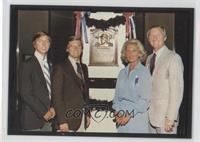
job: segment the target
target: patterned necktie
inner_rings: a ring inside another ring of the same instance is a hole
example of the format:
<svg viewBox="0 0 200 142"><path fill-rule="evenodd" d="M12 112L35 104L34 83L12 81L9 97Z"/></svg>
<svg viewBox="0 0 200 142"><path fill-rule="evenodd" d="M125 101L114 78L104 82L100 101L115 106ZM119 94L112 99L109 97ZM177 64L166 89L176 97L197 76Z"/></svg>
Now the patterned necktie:
<svg viewBox="0 0 200 142"><path fill-rule="evenodd" d="M50 74L49 65L48 65L47 61L44 60L43 63L44 68L42 69L44 69L43 72L46 82L48 91L49 93L49 97L51 100L51 87Z"/></svg>
<svg viewBox="0 0 200 142"><path fill-rule="evenodd" d="M152 74L155 66L156 54L154 53L151 59L150 64L150 73Z"/></svg>

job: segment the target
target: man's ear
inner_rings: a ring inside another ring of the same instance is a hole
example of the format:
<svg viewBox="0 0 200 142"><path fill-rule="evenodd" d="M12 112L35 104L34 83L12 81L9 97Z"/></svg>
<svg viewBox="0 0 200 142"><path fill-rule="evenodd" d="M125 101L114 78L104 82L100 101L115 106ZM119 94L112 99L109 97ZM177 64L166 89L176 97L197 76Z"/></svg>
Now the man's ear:
<svg viewBox="0 0 200 142"><path fill-rule="evenodd" d="M35 41L32 43L32 47L35 49L36 42Z"/></svg>
<svg viewBox="0 0 200 142"><path fill-rule="evenodd" d="M67 46L65 51L68 52L69 50Z"/></svg>

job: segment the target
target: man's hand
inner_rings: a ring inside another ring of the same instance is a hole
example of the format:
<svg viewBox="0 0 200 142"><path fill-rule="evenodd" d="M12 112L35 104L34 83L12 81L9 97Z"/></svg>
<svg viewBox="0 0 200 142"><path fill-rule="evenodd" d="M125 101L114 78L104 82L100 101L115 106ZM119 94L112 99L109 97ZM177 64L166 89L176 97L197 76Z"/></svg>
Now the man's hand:
<svg viewBox="0 0 200 142"><path fill-rule="evenodd" d="M174 125L174 121L172 121L166 118L165 121L165 131L168 132L172 132L173 130Z"/></svg>
<svg viewBox="0 0 200 142"><path fill-rule="evenodd" d="M86 118L86 128L88 128L91 122L90 117L88 115Z"/></svg>
<svg viewBox="0 0 200 142"><path fill-rule="evenodd" d="M52 106L49 110L43 117L45 120L45 121L49 121L51 119L55 117L55 111L53 107Z"/></svg>
<svg viewBox="0 0 200 142"><path fill-rule="evenodd" d="M54 118L56 114L54 108L52 106L49 111L51 112L51 118Z"/></svg>
<svg viewBox="0 0 200 142"><path fill-rule="evenodd" d="M46 120L44 121L49 121L52 117L52 113L49 111L42 117Z"/></svg>
<svg viewBox="0 0 200 142"><path fill-rule="evenodd" d="M68 132L69 131L69 127L67 123L62 123L64 124L60 124L59 127L59 132Z"/></svg>

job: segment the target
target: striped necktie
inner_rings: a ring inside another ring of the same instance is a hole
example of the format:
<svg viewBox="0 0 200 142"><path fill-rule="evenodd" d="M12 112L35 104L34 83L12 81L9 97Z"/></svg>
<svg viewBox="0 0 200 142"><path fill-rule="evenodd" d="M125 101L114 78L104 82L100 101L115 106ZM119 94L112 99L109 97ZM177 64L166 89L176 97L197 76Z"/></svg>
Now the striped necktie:
<svg viewBox="0 0 200 142"><path fill-rule="evenodd" d="M46 81L47 87L49 93L49 97L51 100L51 85L50 76L49 65L47 61L43 60L43 65L44 69L43 67L43 73Z"/></svg>

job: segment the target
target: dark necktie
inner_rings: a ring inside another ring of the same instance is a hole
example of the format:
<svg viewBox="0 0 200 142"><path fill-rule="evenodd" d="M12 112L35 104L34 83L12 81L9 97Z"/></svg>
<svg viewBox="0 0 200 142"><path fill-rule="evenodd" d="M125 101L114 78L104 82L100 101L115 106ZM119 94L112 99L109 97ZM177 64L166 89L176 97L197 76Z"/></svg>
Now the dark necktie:
<svg viewBox="0 0 200 142"><path fill-rule="evenodd" d="M156 54L154 53L151 59L150 64L150 73L152 74L155 66Z"/></svg>
<svg viewBox="0 0 200 142"><path fill-rule="evenodd" d="M77 62L76 65L77 63L77 75L80 79L81 81L81 85L80 88L81 86L81 91L82 91L84 95L85 82L82 68L80 63Z"/></svg>
<svg viewBox="0 0 200 142"><path fill-rule="evenodd" d="M77 66L77 74L79 78L83 81L84 81L84 78L82 69L81 64L77 62L76 64Z"/></svg>

